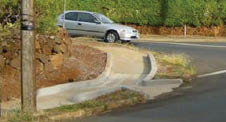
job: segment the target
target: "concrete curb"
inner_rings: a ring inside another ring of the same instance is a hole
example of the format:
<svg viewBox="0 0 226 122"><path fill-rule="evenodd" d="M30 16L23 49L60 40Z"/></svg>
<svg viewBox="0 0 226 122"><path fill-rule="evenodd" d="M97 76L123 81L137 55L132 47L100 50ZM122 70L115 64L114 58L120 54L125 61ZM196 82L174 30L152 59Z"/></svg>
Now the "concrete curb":
<svg viewBox="0 0 226 122"><path fill-rule="evenodd" d="M77 103L85 101L94 99L100 96L102 96L108 94L109 94L118 90L129 90L137 92L143 95L147 98L151 97L150 96L141 90L143 89L138 86L134 85L135 86L120 85L122 86L112 87L113 88L103 87L102 89L98 89L94 91L91 91L74 96L71 100L72 103ZM143 84L150 84L148 83L152 81L157 72L157 64L154 56L150 53L147 56L148 62L150 65L150 71L148 75L140 82L141 86Z"/></svg>
<svg viewBox="0 0 226 122"><path fill-rule="evenodd" d="M37 97L45 96L55 94L68 90L78 88L82 88L87 87L85 88L92 87L93 87L104 83L105 81L110 75L112 68L112 57L110 53L107 53L107 60L106 64L105 69L102 74L95 79L93 80L84 81L80 82L70 83L63 84L50 87L38 89L37 92Z"/></svg>
<svg viewBox="0 0 226 122"><path fill-rule="evenodd" d="M182 83L183 82L182 79L162 79L158 80L149 80L152 81L148 83L150 83L149 86L130 85L119 85L112 87L108 86L104 87L98 87L97 89L90 91L88 91L81 93L73 95L66 100L67 102L60 103L62 102L60 102L50 107L42 108L39 109L48 109L58 107L64 105L68 105L77 104L86 101L95 99L101 96L110 94L116 91L123 90L128 90L140 93L142 95L148 100L152 100L153 99L157 96L162 95L160 94L167 93L173 91L173 89L179 87Z"/></svg>
<svg viewBox="0 0 226 122"><path fill-rule="evenodd" d="M157 73L158 67L157 68L157 63L155 57L154 58L153 54L149 53L147 56L148 60L148 63L150 63L150 69L151 69L148 75L143 79L141 83L147 81L149 81L153 79Z"/></svg>
<svg viewBox="0 0 226 122"><path fill-rule="evenodd" d="M42 104L45 105L39 109L44 109L58 107L62 105L66 105L75 104L90 100L95 99L101 96L110 94L111 93L120 90L128 90L140 93L141 94L148 100L153 99L157 96L162 94L165 93L173 91L174 88L176 88L182 84L183 80L181 79L165 79L153 80L158 70L156 61L154 56L150 53L147 56L147 63L150 70L149 73L137 81L137 80L132 83L134 84L127 84L126 80L130 81L131 76L127 76L125 82L125 78L123 81L124 75L115 74L111 72L112 70L112 58L110 54L107 54L107 61L106 66L104 71L97 79L93 80L86 81L73 83L69 83L55 86L41 89L38 90L38 98L44 97L44 100L46 103ZM45 99L51 99L47 96L52 94L57 95L57 93L61 93L58 99L54 100L55 99L51 100L56 104L50 103L49 104L49 100L46 100ZM64 97L64 94L68 94L66 93L71 92L68 96ZM123 80L119 81L118 80L120 76ZM82 90L82 93L77 91ZM114 76L111 75L114 74Z"/></svg>

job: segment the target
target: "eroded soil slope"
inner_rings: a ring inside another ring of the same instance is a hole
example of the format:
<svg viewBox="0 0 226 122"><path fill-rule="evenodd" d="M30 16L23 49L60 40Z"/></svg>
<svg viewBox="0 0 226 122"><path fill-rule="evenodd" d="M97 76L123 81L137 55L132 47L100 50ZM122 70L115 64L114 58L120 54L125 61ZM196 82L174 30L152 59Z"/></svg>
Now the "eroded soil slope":
<svg viewBox="0 0 226 122"><path fill-rule="evenodd" d="M36 58L35 62L36 66L36 72L37 88L46 87L64 83L71 82L75 82L93 79L100 75L104 69L106 62L106 54L100 50L87 46L80 45L72 46L71 40L63 30L59 30L56 36L42 35L36 35L36 41L35 46L36 54ZM20 98L21 88L20 75L21 75L20 71L21 67L20 56L20 41L19 34L11 34L11 36L1 38L0 44L0 76L2 83L2 97L3 101L7 101L16 98Z"/></svg>

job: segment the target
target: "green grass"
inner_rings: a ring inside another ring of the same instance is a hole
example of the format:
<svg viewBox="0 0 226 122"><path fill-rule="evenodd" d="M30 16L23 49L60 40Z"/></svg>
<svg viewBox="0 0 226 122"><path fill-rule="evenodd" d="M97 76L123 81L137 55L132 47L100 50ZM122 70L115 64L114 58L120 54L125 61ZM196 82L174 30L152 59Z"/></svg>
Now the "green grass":
<svg viewBox="0 0 226 122"><path fill-rule="evenodd" d="M4 116L4 121L2 119L1 122L45 122L54 121L49 118L52 117L55 119L57 118L60 119L58 117L54 117L59 115L61 119L65 117L66 119L69 115L73 115L75 111L76 112L82 111L85 112L81 115L84 116L88 116L100 113L109 111L112 109L120 107L127 105L131 105L143 102L145 101L144 96L136 92L131 91L127 90L118 90L120 91L113 92L113 93L98 97L97 99L93 100L86 101L78 104L68 105L63 106L52 109L44 110L46 111L41 111L37 113L33 116L32 114L26 113L22 114L19 110L14 112L7 116ZM123 100L127 100L131 101L130 103L124 102L119 102ZM115 107L113 104L113 107L111 106L113 103L117 103Z"/></svg>
<svg viewBox="0 0 226 122"><path fill-rule="evenodd" d="M81 109L85 109L94 108L105 105L105 103L99 101L93 100L89 100L91 101L87 101L79 104L69 105L62 106L54 109L50 109L46 111L49 113L55 113L62 112L60 113L65 112L73 112L77 111Z"/></svg>
<svg viewBox="0 0 226 122"><path fill-rule="evenodd" d="M31 113L23 113L19 110L14 110L14 111L6 115L4 115L2 116L2 120L0 120L2 122L32 122L36 119L35 118Z"/></svg>
<svg viewBox="0 0 226 122"><path fill-rule="evenodd" d="M30 114L23 114L19 113L15 115L10 117L8 121L11 122L33 122L33 116Z"/></svg>
<svg viewBox="0 0 226 122"><path fill-rule="evenodd" d="M171 64L174 65L178 66L187 67L189 65L189 61L187 57L186 56L182 54L178 54L166 55L162 54L164 55L160 55L162 56L157 58L163 63Z"/></svg>
<svg viewBox="0 0 226 122"><path fill-rule="evenodd" d="M1 37L8 37L6 36L12 37L13 35L14 33L14 35L19 34L20 31L19 28L20 25L19 22L13 24L9 23L8 24L4 26L0 24L0 40L4 39Z"/></svg>
<svg viewBox="0 0 226 122"><path fill-rule="evenodd" d="M157 74L156 78L181 78L187 81L193 77L196 73L196 71L194 67L191 63L191 61L188 56L187 56L183 54L167 54L155 53L155 57L157 58L159 67L159 70Z"/></svg>
<svg viewBox="0 0 226 122"><path fill-rule="evenodd" d="M47 110L48 113L57 113L61 112L59 113L66 112L75 112L82 109L84 110L85 109L95 108L103 106L107 106L109 102L117 101L121 100L130 99L137 97L140 97L141 95L139 93L130 91L128 90L124 90L126 91L117 91L113 93L107 95L101 96L94 100L91 100L87 101L77 104L71 105L67 105L52 109Z"/></svg>

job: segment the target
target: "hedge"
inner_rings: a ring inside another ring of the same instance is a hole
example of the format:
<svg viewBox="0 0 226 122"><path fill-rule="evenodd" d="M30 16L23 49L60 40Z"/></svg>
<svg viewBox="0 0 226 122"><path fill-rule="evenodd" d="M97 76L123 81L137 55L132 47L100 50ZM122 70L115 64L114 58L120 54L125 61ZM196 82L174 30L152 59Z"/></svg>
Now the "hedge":
<svg viewBox="0 0 226 122"><path fill-rule="evenodd" d="M140 25L163 26L167 26L171 27L178 26L182 26L185 24L196 27L197 26L208 26L217 25L215 26L226 24L226 0L67 0L67 10L84 10L98 12L104 14L116 22L121 23L135 24ZM56 21L58 15L63 12L63 0L36 0L36 11L37 15L36 20L37 30L41 32L50 32L54 30ZM5 1L16 1L14 0L2 0ZM2 6L0 3L0 8L2 11ZM12 4L13 7L16 4ZM17 9L20 7L14 7ZM1 17L1 11L0 13L0 19Z"/></svg>
<svg viewBox="0 0 226 122"><path fill-rule="evenodd" d="M0 23L13 22L15 22L18 17L19 13L19 11L18 11L20 6L18 6L18 0L0 0ZM10 16L10 20L9 18Z"/></svg>

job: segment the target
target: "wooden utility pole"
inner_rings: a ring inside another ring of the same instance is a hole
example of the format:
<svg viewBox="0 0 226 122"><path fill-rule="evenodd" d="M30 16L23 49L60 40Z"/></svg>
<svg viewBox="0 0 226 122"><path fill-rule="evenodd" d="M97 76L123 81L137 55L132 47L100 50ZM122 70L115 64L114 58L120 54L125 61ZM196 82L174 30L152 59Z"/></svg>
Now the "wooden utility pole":
<svg viewBox="0 0 226 122"><path fill-rule="evenodd" d="M66 28L65 25L65 14L67 6L67 0L64 0L64 5L63 3L64 7L63 6L64 10L63 11L64 15L63 18L64 16L63 21L63 28L65 29Z"/></svg>
<svg viewBox="0 0 226 122"><path fill-rule="evenodd" d="M22 102L22 111L25 112L32 112L32 113L36 111L36 91L35 72L35 67L34 65L35 55L34 35L34 0L22 0L22 10L21 15L22 13L21 26L21 36L22 42L21 46L22 51L21 56L21 82L22 86L21 90L22 96L21 98Z"/></svg>
<svg viewBox="0 0 226 122"><path fill-rule="evenodd" d="M2 99L2 87L3 79L0 75L0 118L2 115L2 107L1 109L2 105L1 107ZM2 70L1 68L0 70Z"/></svg>

